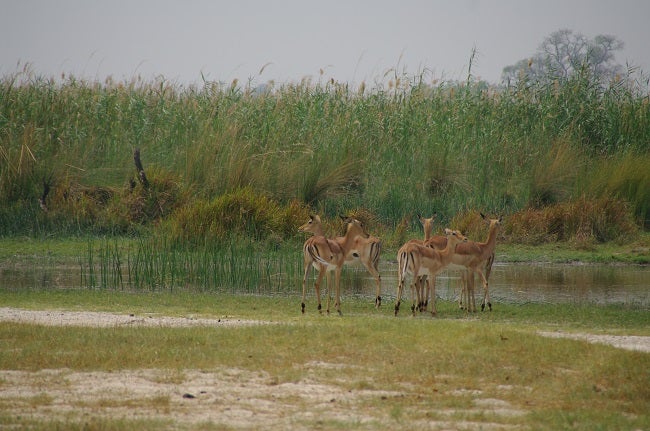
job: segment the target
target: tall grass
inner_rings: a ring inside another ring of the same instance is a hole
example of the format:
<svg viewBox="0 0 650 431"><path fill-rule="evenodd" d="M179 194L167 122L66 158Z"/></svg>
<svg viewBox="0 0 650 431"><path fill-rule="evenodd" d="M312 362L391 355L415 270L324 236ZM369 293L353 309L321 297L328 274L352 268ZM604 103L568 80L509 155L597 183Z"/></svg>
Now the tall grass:
<svg viewBox="0 0 650 431"><path fill-rule="evenodd" d="M561 84L542 86L524 82L513 88L494 88L478 82L426 84L424 75L412 78L404 76L357 89L336 82L287 84L262 92L246 87L206 82L200 87L180 87L162 79L151 82L86 82L70 77L56 81L26 71L0 78L0 235L68 233L137 233L144 227L172 218L177 210L248 188L282 206L297 201L329 216L352 209L368 210L390 229L417 213L438 213L443 221L469 209L506 213L587 197L613 196L628 201L639 222L648 224L648 177L637 173L649 171L650 119L647 86L640 90L623 81L604 89L588 76L578 75ZM144 191L136 181L132 156L134 148L140 148L145 168L156 186ZM43 181L51 181L47 214L40 210L37 199L43 192ZM599 178L603 164L617 173L618 179L607 182L585 180Z"/></svg>
<svg viewBox="0 0 650 431"><path fill-rule="evenodd" d="M87 257L80 259L81 287L88 288L123 289L149 291L171 291L184 290L210 292L247 293L257 293L272 294L286 291L302 273L302 262L295 250L279 249L274 250L262 249L252 242L232 241L213 242L202 247L172 245L165 238L156 236L137 241L135 247L129 248L115 240L88 241Z"/></svg>

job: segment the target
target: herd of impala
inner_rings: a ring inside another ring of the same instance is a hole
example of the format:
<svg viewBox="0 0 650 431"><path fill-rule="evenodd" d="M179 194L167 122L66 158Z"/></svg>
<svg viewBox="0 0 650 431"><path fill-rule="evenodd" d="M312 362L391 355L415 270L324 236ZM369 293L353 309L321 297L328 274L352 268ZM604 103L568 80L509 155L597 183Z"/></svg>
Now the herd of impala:
<svg viewBox="0 0 650 431"><path fill-rule="evenodd" d="M398 283L395 310L395 316L399 312L404 286L407 276L411 276L412 313L426 311L431 297L431 314L436 315L435 276L446 268L461 270L461 292L459 298L459 306L469 311L476 311L474 292L475 273L479 276L483 284L482 311L487 304L489 311L492 307L489 296L488 281L493 261L497 235L502 219L488 219L481 213L481 217L489 223L489 232L486 242L470 241L457 230L444 229L445 236L431 236L435 216L430 218L418 217L424 229L425 236L424 240L413 239L404 244L397 253L398 273ZM313 234L303 244L304 263L303 290L301 309L305 313L305 303L307 279L311 268L315 268L318 273L314 286L318 303L318 311L322 310L320 291L322 281L325 276L328 289L327 311L329 315L331 298L331 271L335 273L335 309L340 315L340 278L343 266L347 263L361 262L374 278L376 283L375 307L381 306L381 278L378 269L382 240L367 233L362 222L354 218L340 216L345 225L345 235L341 237L329 238L324 234L323 227L319 216L311 215L307 223L299 227L300 231Z"/></svg>

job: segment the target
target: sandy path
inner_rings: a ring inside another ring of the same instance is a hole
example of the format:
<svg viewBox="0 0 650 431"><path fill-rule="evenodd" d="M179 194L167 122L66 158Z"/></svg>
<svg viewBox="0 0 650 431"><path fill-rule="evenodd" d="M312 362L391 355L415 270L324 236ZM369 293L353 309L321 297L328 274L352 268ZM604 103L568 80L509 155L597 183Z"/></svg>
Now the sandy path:
<svg viewBox="0 0 650 431"><path fill-rule="evenodd" d="M602 335L582 333L576 333L540 331L536 333L545 337L558 338L566 338L586 341L592 343L607 344L622 349L646 352L650 352L650 336L610 335Z"/></svg>
<svg viewBox="0 0 650 431"><path fill-rule="evenodd" d="M171 327L212 326L239 326L263 324L267 324L271 322L256 320L246 320L230 318L212 319L189 317L171 317L145 314L141 315L129 314L119 314L103 312L72 311L54 310L28 310L5 307L0 307L0 321L6 321L57 326L77 326L110 327L120 326Z"/></svg>

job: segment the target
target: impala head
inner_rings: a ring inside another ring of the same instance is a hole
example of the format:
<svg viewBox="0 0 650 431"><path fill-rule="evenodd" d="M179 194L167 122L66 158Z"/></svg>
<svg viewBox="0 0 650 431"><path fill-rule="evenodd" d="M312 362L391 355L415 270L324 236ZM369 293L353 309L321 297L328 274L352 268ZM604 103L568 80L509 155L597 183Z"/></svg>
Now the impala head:
<svg viewBox="0 0 650 431"><path fill-rule="evenodd" d="M482 213L480 213L481 218L489 224L490 228L496 227L497 228L501 226L502 221L503 217L501 216L497 219L491 219L487 217Z"/></svg>
<svg viewBox="0 0 650 431"><path fill-rule="evenodd" d="M461 233L460 231L448 229L449 228L445 228L444 232L446 236L448 241L455 243L467 242L468 238Z"/></svg>
<svg viewBox="0 0 650 431"><path fill-rule="evenodd" d="M437 215L435 212L430 218L426 218L418 214L418 218L423 227L425 233L425 237L428 239L433 229L433 227L434 221Z"/></svg>
<svg viewBox="0 0 650 431"><path fill-rule="evenodd" d="M322 224L319 215L309 215L309 221L304 224L297 229L301 232L306 232L317 233L322 232Z"/></svg>
<svg viewBox="0 0 650 431"><path fill-rule="evenodd" d="M341 218L346 226L345 232L354 235L359 235L367 239L370 235L365 229L365 224L356 218L343 216L341 214Z"/></svg>
<svg viewBox="0 0 650 431"><path fill-rule="evenodd" d="M419 213L417 216L422 226L426 228L427 225L432 225L437 215L435 212L430 218L426 218L422 216Z"/></svg>

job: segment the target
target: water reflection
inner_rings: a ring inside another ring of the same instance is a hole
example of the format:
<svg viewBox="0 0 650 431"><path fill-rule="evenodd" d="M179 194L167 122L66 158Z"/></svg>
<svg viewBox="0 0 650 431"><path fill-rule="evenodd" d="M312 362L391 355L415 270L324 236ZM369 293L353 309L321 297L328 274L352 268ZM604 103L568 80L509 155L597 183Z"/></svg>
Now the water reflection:
<svg viewBox="0 0 650 431"><path fill-rule="evenodd" d="M529 303L588 303L605 304L618 303L650 306L650 266L622 265L595 265L521 264L497 263L493 268L490 280L490 294L493 305L500 302ZM14 266L0 267L0 288L41 288L81 288L89 286L88 274L84 275L79 266L38 265L28 268ZM364 267L345 267L342 279L343 294L374 297L374 282ZM273 280L275 288L261 287L254 292L274 294L282 292L292 295L301 293L301 277L297 275L275 274L278 278ZM458 281L459 275L457 271L445 271L437 277L437 296L445 300L456 300L458 293ZM382 279L382 296L388 300L393 300L396 294L397 278L397 266L395 262L383 262L380 268ZM112 285L113 276L97 274L93 286L102 287L106 284L114 288L129 288L128 276L124 273L124 280L120 279L119 285ZM228 286L228 292L237 292L237 286ZM242 288L242 292L251 292L250 287ZM404 294L409 298L410 288ZM309 283L311 288L313 279Z"/></svg>
<svg viewBox="0 0 650 431"><path fill-rule="evenodd" d="M530 302L541 303L587 303L606 304L619 303L643 305L650 305L650 267L631 265L597 265L523 264L497 263L493 267L490 279L490 295L493 303L504 302L526 303ZM437 297L453 301L458 296L458 271L445 271L437 277ZM386 293L394 295L397 283L395 265L387 265L382 275Z"/></svg>

